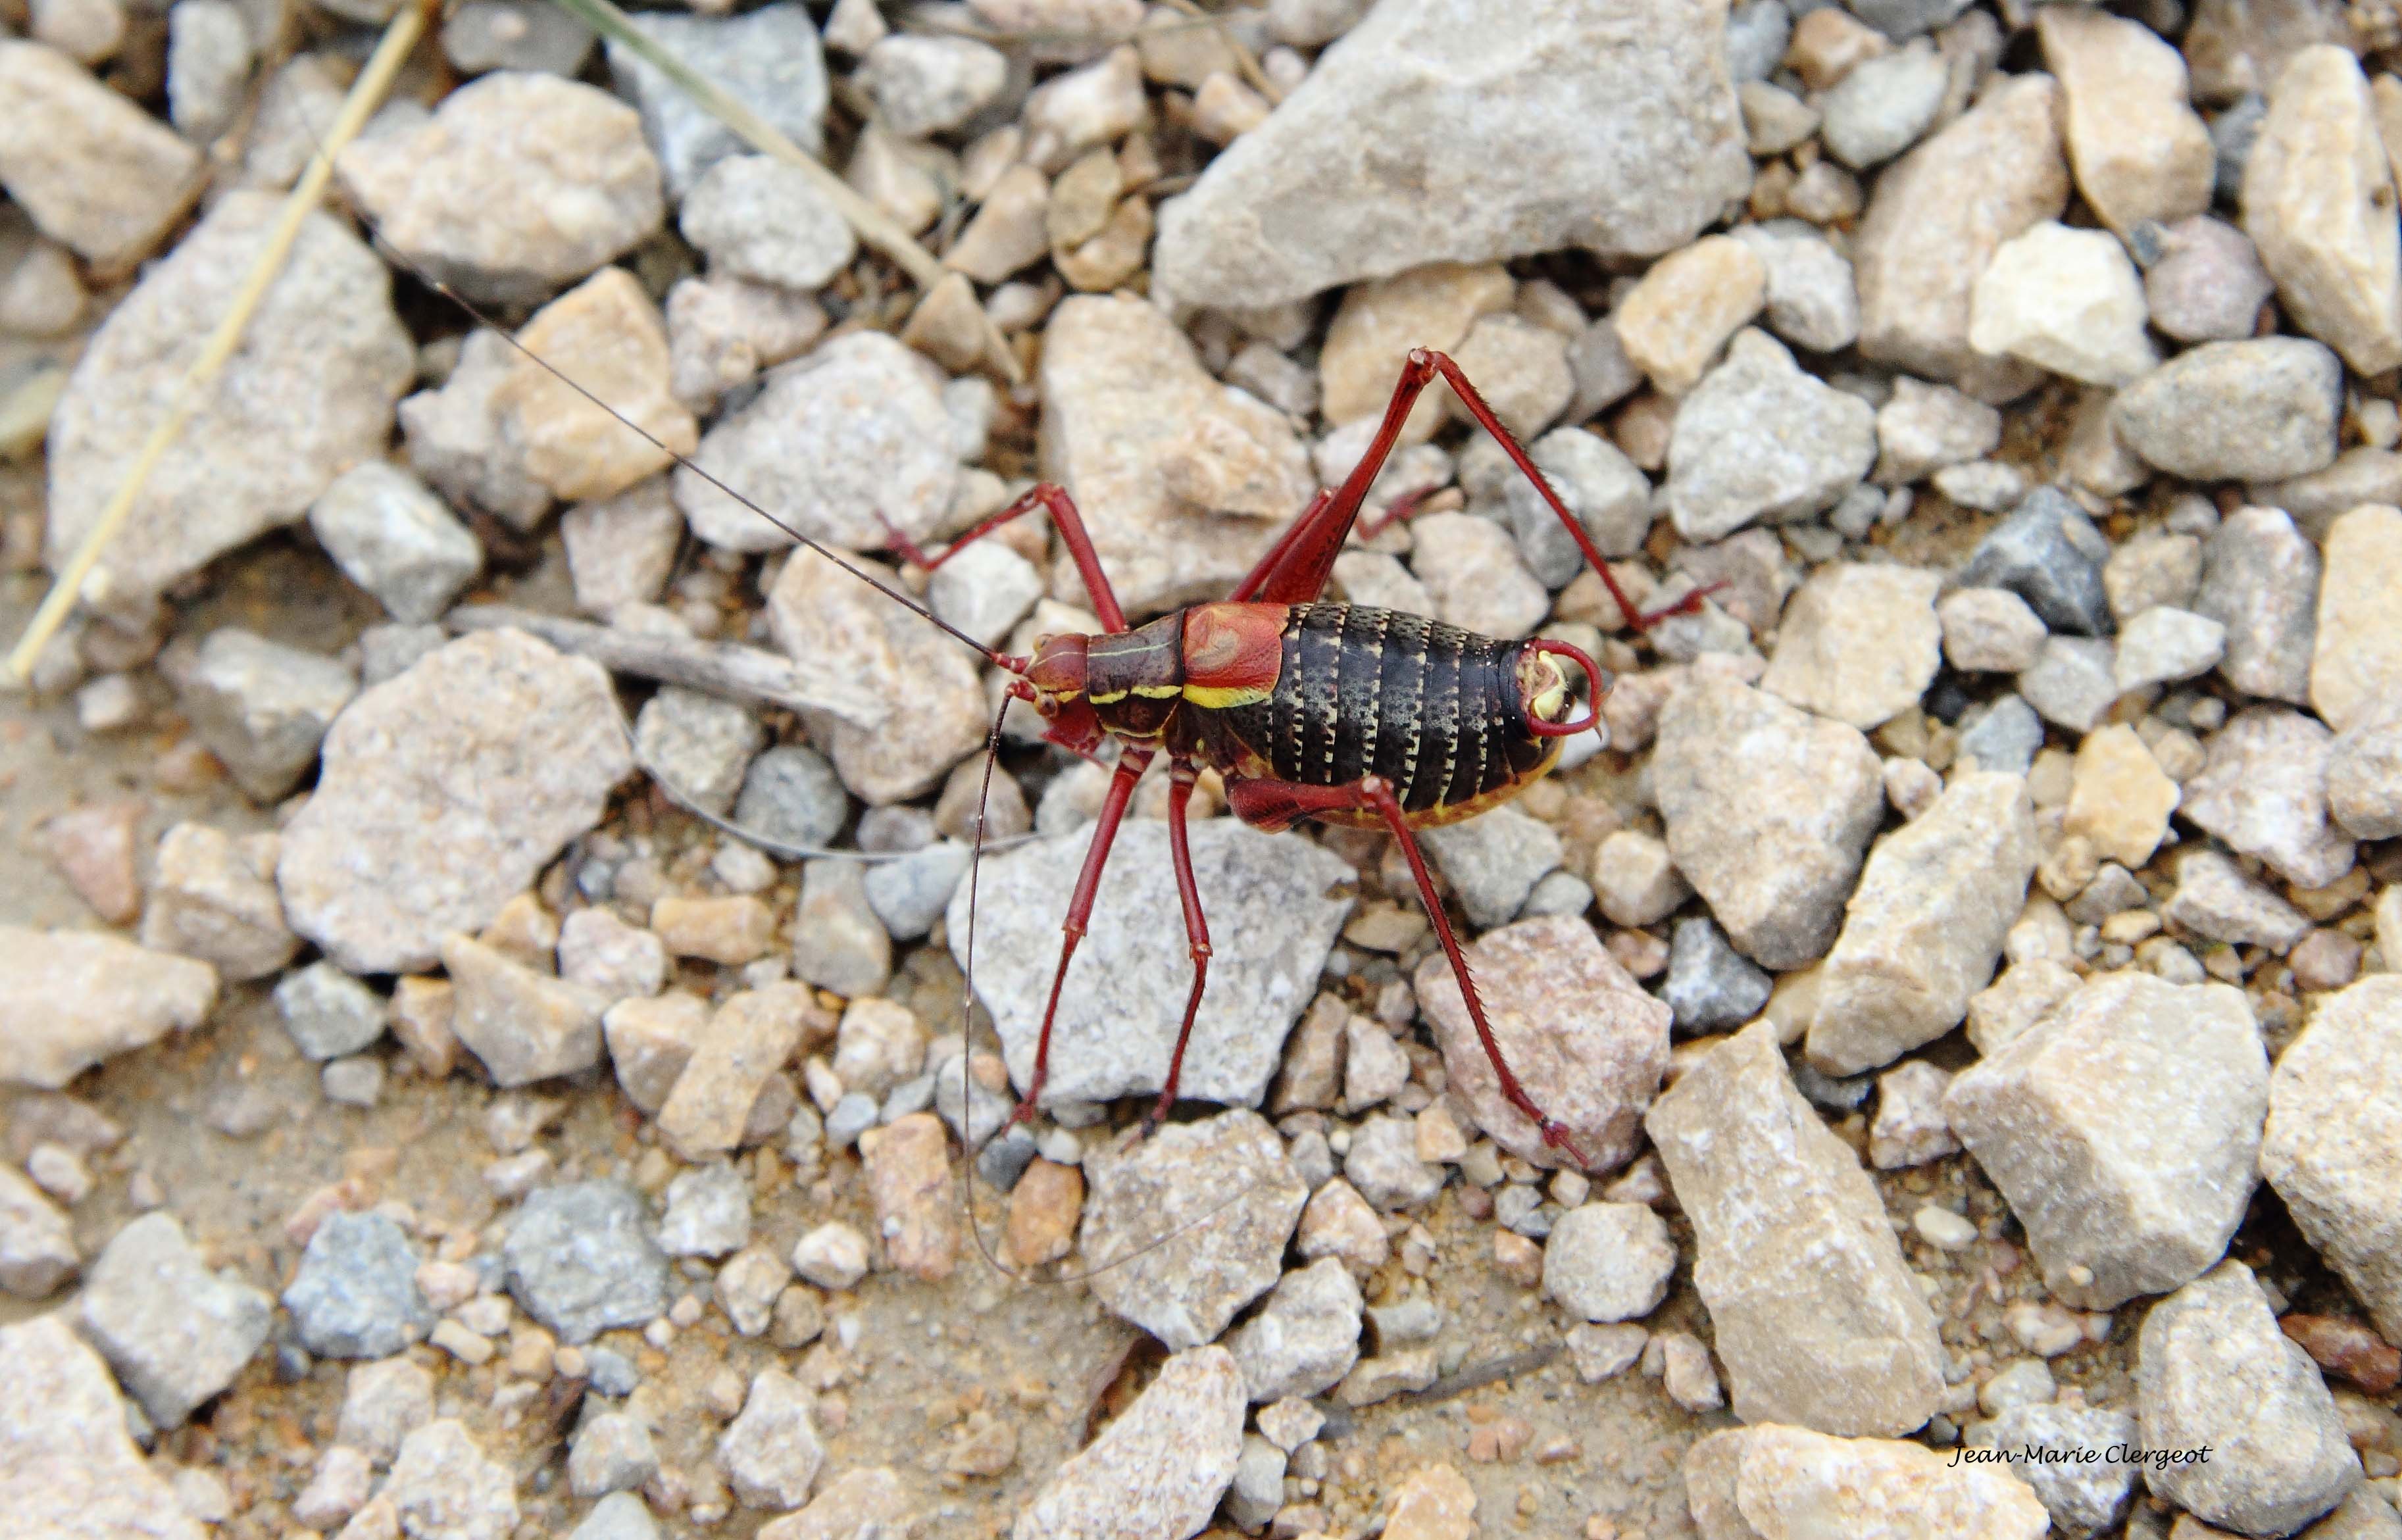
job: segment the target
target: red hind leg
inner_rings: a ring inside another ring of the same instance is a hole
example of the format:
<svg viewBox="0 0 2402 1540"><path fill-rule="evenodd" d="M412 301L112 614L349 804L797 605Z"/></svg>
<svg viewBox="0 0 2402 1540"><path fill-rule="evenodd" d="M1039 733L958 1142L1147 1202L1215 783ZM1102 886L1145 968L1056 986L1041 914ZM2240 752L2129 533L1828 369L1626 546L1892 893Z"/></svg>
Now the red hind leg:
<svg viewBox="0 0 2402 1540"><path fill-rule="evenodd" d="M1494 1070L1502 1097L1537 1125L1545 1145L1560 1149L1581 1167L1589 1165L1567 1127L1549 1116L1533 1101L1507 1063L1491 1028L1463 954L1435 889L1415 833L1389 785L1381 777L1370 776L1352 785L1324 788L1265 779L1228 781L1229 806L1246 822L1280 830L1298 818L1324 813L1371 809L1378 814L1403 851L1427 912L1457 980L1474 1030Z"/></svg>
<svg viewBox="0 0 2402 1540"><path fill-rule="evenodd" d="M1045 1084L1054 1025L1070 960L1088 926L1099 885L1116 834L1138 781L1153 755L1148 750L1129 750L1122 754L1103 803L1062 928L1063 941L1038 1037L1034 1062L1025 1091L1008 1121L1012 1125L1031 1121Z"/></svg>
<svg viewBox="0 0 2402 1540"><path fill-rule="evenodd" d="M1625 593L1577 517L1566 506L1513 433L1498 419L1454 360L1438 351L1420 349L1411 351L1368 451L1331 498L1320 497L1229 598L1299 603L1318 598L1371 487L1396 445L1417 398L1437 377L1444 379L1471 416L1498 443L1563 524L1634 628L1640 631L1671 615L1697 611L1708 589L1697 591L1655 612L1643 612Z"/></svg>

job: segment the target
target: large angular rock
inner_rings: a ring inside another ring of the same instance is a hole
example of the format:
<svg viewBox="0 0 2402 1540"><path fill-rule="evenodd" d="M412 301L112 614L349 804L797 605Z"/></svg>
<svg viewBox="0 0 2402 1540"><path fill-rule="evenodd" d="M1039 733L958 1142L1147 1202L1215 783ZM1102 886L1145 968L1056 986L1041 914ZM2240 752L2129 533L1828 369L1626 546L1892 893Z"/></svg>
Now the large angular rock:
<svg viewBox="0 0 2402 1540"><path fill-rule="evenodd" d="M1705 1540L1793 1540L1824 1534L1910 1540L2041 1540L2050 1519L2033 1491L2008 1466L1962 1461L1915 1443L1895 1439L1831 1437L1806 1427L1774 1422L1715 1432L1692 1445L1685 1457L1684 1477L1691 1514Z"/></svg>
<svg viewBox="0 0 2402 1540"><path fill-rule="evenodd" d="M2373 840L2402 837L2402 696L2395 696L2364 710L2335 740L2328 767L2329 809L2337 823L2355 837Z"/></svg>
<svg viewBox="0 0 2402 1540"><path fill-rule="evenodd" d="M317 790L284 832L276 875L290 923L354 975L422 971L437 961L445 935L483 928L569 841L598 824L609 793L633 768L606 673L588 660L565 657L530 635L505 629L462 637L353 700L326 736Z"/></svg>
<svg viewBox="0 0 2402 1540"><path fill-rule="evenodd" d="M573 1073L598 1064L601 1044L601 1017L611 1002L601 991L534 970L472 937L457 933L444 940L439 956L455 989L450 1025L459 1041L474 1053L498 1087L515 1087Z"/></svg>
<svg viewBox="0 0 2402 1540"><path fill-rule="evenodd" d="M1580 916L1555 915L1529 919L1489 932L1464 950L1497 1043L1528 1093L1546 1113L1566 1126L1594 1170L1611 1170L1633 1157L1640 1124L1666 1065L1671 1011L1667 1004L1642 990ZM1542 1167L1567 1164L1566 1153L1545 1146L1535 1123L1505 1099L1446 957L1438 952L1422 961L1415 974L1416 996L1442 1049L1451 1093L1461 1100L1477 1126L1512 1152Z"/></svg>
<svg viewBox="0 0 2402 1540"><path fill-rule="evenodd" d="M1831 506L1865 477L1876 460L1875 412L1866 402L1826 385L1798 366L1788 349L1762 331L1748 328L1734 338L1726 357L1679 406L1668 444L1667 502L1677 532L1696 543L1716 541L1758 519L1795 519Z"/></svg>
<svg viewBox="0 0 2402 1540"><path fill-rule="evenodd" d="M1831 563L1813 575L1793 597L1779 620L1777 642L1760 687L1771 694L1866 731L1916 704L1940 667L1941 629L1934 603L1944 580L1937 571L1895 564Z"/></svg>
<svg viewBox="0 0 2402 1540"><path fill-rule="evenodd" d="M538 300L607 264L659 227L665 215L658 164L643 140L636 113L596 88L546 73L504 71L487 75L451 92L416 128L356 139L337 157L336 171L344 194L369 214L381 240L477 302L521 304Z"/></svg>
<svg viewBox="0 0 2402 1540"><path fill-rule="evenodd" d="M109 597L131 607L270 529L297 520L342 469L382 455L398 399L414 374L413 349L391 305L389 274L371 251L330 214L304 219L297 245L243 334L243 342L158 463L103 558ZM282 213L280 196L231 191L110 313L83 353L49 421L46 562L56 571L93 529L157 423L154 410L128 410L128 402L169 402L234 297Z"/></svg>
<svg viewBox="0 0 2402 1540"><path fill-rule="evenodd" d="M197 735L226 765L230 777L255 802L271 804L291 791L314 760L331 722L357 690L352 670L334 659L228 626L210 633L186 659L181 645L168 654L180 699Z"/></svg>
<svg viewBox="0 0 2402 1540"><path fill-rule="evenodd" d="M927 540L952 502L959 474L941 394L942 376L926 359L889 336L868 331L836 337L771 374L765 389L746 406L724 418L702 440L694 465L772 513L777 521L820 542L852 550L880 550L888 539L885 518L913 540ZM675 501L702 542L732 551L772 551L793 545L792 535L731 498L693 469L678 468L671 479Z"/></svg>
<svg viewBox="0 0 2402 1540"><path fill-rule="evenodd" d="M1134 615L1222 596L1242 576L1316 489L1306 455L1282 414L1208 376L1181 331L1153 305L1128 296L1076 296L1059 305L1048 324L1041 370L1042 471L1074 497L1122 605ZM1071 564L1064 557L1054 574L1054 594L1084 601Z"/></svg>
<svg viewBox="0 0 2402 1540"><path fill-rule="evenodd" d="M173 1215L156 1210L129 1223L111 1240L87 1276L79 1305L79 1325L158 1427L177 1428L202 1404L224 1390L266 1341L274 1306L271 1297L228 1273L212 1272Z"/></svg>
<svg viewBox="0 0 2402 1540"><path fill-rule="evenodd" d="M1748 1027L1696 1061L1651 1109L1646 1123L1697 1240L1694 1280L1709 1315L1736 1414L1750 1423L1789 1421L1840 1435L1899 1435L1920 1427L1934 1411L1943 1392L1943 1354L1931 1313L1903 1258L1877 1191L1851 1149L1828 1130L1790 1080L1772 1022Z"/></svg>
<svg viewBox="0 0 2402 1540"><path fill-rule="evenodd" d="M642 30L812 155L821 151L829 90L818 31L805 5L780 2L735 16L644 11L637 24ZM739 133L626 44L613 39L606 48L615 91L639 108L643 131L657 157L670 194L679 199L715 161L751 149Z"/></svg>
<svg viewBox="0 0 2402 1540"><path fill-rule="evenodd" d="M1120 1153L1093 1152L1084 1163L1088 1186L1079 1241L1096 1299L1178 1351L1213 1341L1243 1306L1278 1282L1283 1252L1309 1194L1274 1131L1257 1113L1236 1108L1199 1122L1171 1124Z"/></svg>
<svg viewBox="0 0 2402 1540"><path fill-rule="evenodd" d="M2340 732L2363 718L2375 705L2402 698L2402 509L2377 503L2355 508L2335 520L2326 536L2326 576L2320 592L2314 651L2311 669L2311 702L2326 723Z"/></svg>
<svg viewBox="0 0 2402 1540"><path fill-rule="evenodd" d="M1751 171L1724 51L1724 10L1698 0L1525 4L1499 10L1467 0L1399 0L1377 7L1346 34L1269 118L1216 158L1193 190L1163 206L1154 261L1156 288L1181 303L1254 308L1291 301L1359 278L1385 276L1431 261L1486 261L1581 245L1605 256L1658 254L1685 243L1746 187Z"/></svg>
<svg viewBox="0 0 2402 1540"><path fill-rule="evenodd" d="M2341 365L2335 354L2315 341L2277 337L2202 345L2187 351L2118 392L2109 407L2109 426L2145 462L2193 481L2233 479L2272 481L2307 474L2333 462L2341 397Z"/></svg>
<svg viewBox="0 0 2402 1540"><path fill-rule="evenodd" d="M188 1030L205 1021L216 999L218 975L210 964L141 947L108 934L0 926L0 1082L59 1089L85 1069L109 1057L148 1044L173 1030Z"/></svg>
<svg viewBox="0 0 2402 1540"><path fill-rule="evenodd" d="M0 118L21 124L42 124L46 132L14 134L0 148L0 187L48 236L105 272L122 271L145 256L182 216L207 180L200 150L57 48L13 38L0 41Z"/></svg>
<svg viewBox="0 0 2402 1540"><path fill-rule="evenodd" d="M2373 975L2318 1000L2310 1024L2278 1059L2270 1085L2270 1110L2260 1155L2261 1169L2313 1246L2346 1281L2388 1340L2402 1338L2402 1174L2393 1156L2402 1146L2402 972Z"/></svg>
<svg viewBox="0 0 2402 1540"><path fill-rule="evenodd" d="M835 660L877 696L905 705L871 728L814 711L804 716L813 740L825 747L846 788L871 804L881 805L918 795L937 786L954 764L984 744L987 714L974 658L955 640L813 552L798 551L786 560L767 598L767 619L779 647L808 667L821 667ZM854 561L851 566L880 583L893 582L887 568Z"/></svg>
<svg viewBox="0 0 2402 1540"><path fill-rule="evenodd" d="M2206 767L2185 784L2181 814L2242 854L2257 857L2300 887L2320 887L2334 882L2354 866L2355 843L2330 820L2326 777L2334 735L2305 713L2270 707L2254 707L2238 713L2211 741Z"/></svg>
<svg viewBox="0 0 2402 1540"><path fill-rule="evenodd" d="M1843 907L1884 806L1880 762L1857 730L1811 715L1717 670L1692 669L1662 709L1650 773L1674 863L1706 901L1737 947L1770 969L1793 969L1821 956L1835 939Z"/></svg>
<svg viewBox="0 0 2402 1540"><path fill-rule="evenodd" d="M2061 144L2062 93L2051 76L2030 73L2008 78L1968 112L1882 172L1857 233L1853 251L1862 319L1858 347L1865 357L1927 378L1958 384L1971 395L2009 394L2036 378L2025 365L1981 358L1967 341L1973 285L2001 244L2041 220L2058 218L2065 205L2069 180Z"/></svg>
<svg viewBox="0 0 2402 1540"><path fill-rule="evenodd" d="M63 1312L54 1312L0 1328L0 1361L9 1368L0 1378L0 1507L14 1533L45 1540L204 1540L207 1530L186 1512L168 1483L146 1461L128 1431L128 1411L99 1355L76 1336Z"/></svg>
<svg viewBox="0 0 2402 1540"><path fill-rule="evenodd" d="M2368 84L2350 48L2326 43L2297 52L2275 78L2242 185L2243 226L2277 286L2281 304L2297 327L2337 349L2356 371L2369 375L2402 364L2402 235L2395 218L2395 184Z"/></svg>
<svg viewBox="0 0 2402 1540"><path fill-rule="evenodd" d="M2155 1451L2210 1450L2209 1458L2146 1467L2146 1482L2154 1492L2212 1525L2255 1536L2286 1535L2335 1506L2360 1479L2360 1463L2320 1372L2301 1347L2282 1334L2268 1298L2248 1268L2231 1259L2155 1305L2147 1315L2139 1338L2137 1391L2143 1446Z"/></svg>
<svg viewBox="0 0 2402 1540"><path fill-rule="evenodd" d="M1955 1078L1944 1099L1948 1121L2022 1220L2048 1287L2061 1299L2084 1309L2108 1310L2135 1296L2174 1288L2199 1275L2221 1258L2256 1182L2255 1161L2268 1099L2267 1062L2249 1005L2242 992L2223 984L2182 986L2131 971L2091 981L1994 1054Z"/></svg>
<svg viewBox="0 0 2402 1540"><path fill-rule="evenodd" d="M1193 825L1188 843L1214 950L1204 997L1182 1068L1181 1095L1199 1100L1257 1106L1277 1065L1286 1034L1314 995L1321 967L1352 904L1330 891L1352 876L1349 867L1325 848L1216 818ZM1164 822L1135 818L1121 827L1087 933L1072 959L1056 1020L1043 1101L1099 1100L1160 1090L1189 994L1192 972ZM1061 946L1061 926L1090 835L1083 832L1030 844L984 860L977 900L974 986L993 1017L1013 1079L1022 1088L1029 1083L1037 1038ZM953 956L966 969L970 889L963 882L952 897L946 922Z"/></svg>
<svg viewBox="0 0 2402 1540"><path fill-rule="evenodd" d="M2283 509L2249 506L2229 513L2206 543L2203 578L2191 608L2226 627L2226 651L2217 667L2219 674L2243 694L2300 705L2308 703L2322 565L2318 550Z"/></svg>
<svg viewBox="0 0 2402 1540"><path fill-rule="evenodd" d="M1844 927L1820 972L1819 1008L1808 1029L1807 1049L1814 1066L1842 1078L1877 1067L1946 1033L1965 1020L1968 999L1991 982L2005 935L2020 914L2038 855L2035 817L2022 777L1981 772L1956 777L1929 809L1880 841L1871 850L1847 910Z"/></svg>
<svg viewBox="0 0 2402 1540"><path fill-rule="evenodd" d="M581 1343L612 1327L643 1326L666 1310L669 1263L656 1243L655 1226L640 1193L621 1183L603 1180L544 1189L531 1195L511 1222L503 1248L511 1293L527 1313L569 1342Z"/></svg>
<svg viewBox="0 0 2402 1540"><path fill-rule="evenodd" d="M2065 99L2065 140L2079 189L2103 221L2120 232L2146 219L2167 225L2207 211L2213 198L2216 155L2206 128L2188 104L2187 68L2174 47L2143 24L2094 8L2066 7L2038 10L2036 25L2047 64L2059 80Z"/></svg>
<svg viewBox="0 0 2402 1540"><path fill-rule="evenodd" d="M1235 1358L1222 1347L1205 1346L1171 1356L1147 1388L1086 1448L1060 1465L1016 1518L1011 1540L1079 1540L1100 1535L1148 1536L1194 1535L1203 1529L1234 1478L1242 1450L1246 1400Z"/></svg>

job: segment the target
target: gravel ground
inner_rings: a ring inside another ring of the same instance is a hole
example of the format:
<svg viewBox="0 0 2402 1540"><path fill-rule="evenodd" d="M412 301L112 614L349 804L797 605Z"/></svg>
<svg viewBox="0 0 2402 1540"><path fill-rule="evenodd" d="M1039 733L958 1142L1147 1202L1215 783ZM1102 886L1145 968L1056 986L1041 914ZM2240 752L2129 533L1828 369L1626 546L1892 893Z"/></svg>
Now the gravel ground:
<svg viewBox="0 0 2402 1540"><path fill-rule="evenodd" d="M706 6L642 19L942 260L924 292L807 173L745 147L640 59L534 0L476 0L448 16L336 172L227 369L150 477L74 616L0 712L0 1506L11 1535L482 1540L1573 1536L2396 1536L2402 1485L2402 24L2382 6L1594 0ZM968 990L968 854L998 672L711 488L718 477L993 647L1097 627L1064 547L1029 517L926 574L890 541L938 547L1042 477L1067 487L1138 618L1224 593L1313 494L1357 465L1412 347L1456 356L1638 598L1691 611L1634 629L1537 494L1438 386L1368 500L1429 494L1338 558L1331 596L1586 648L1613 673L1606 726L1516 801L1425 841L1506 1053L1595 1164L1573 1168L1500 1093L1399 853L1380 833L1246 830L1206 777L1192 844L1217 954L1176 1117L1143 1140L1190 983L1156 778L1141 788L1064 996L1040 1116L995 1136L1031 1065L1061 917L1108 775L1013 726L992 781ZM0 0L0 629L14 638L116 492L325 131L388 7ZM642 427L630 434L490 329L497 325Z"/></svg>

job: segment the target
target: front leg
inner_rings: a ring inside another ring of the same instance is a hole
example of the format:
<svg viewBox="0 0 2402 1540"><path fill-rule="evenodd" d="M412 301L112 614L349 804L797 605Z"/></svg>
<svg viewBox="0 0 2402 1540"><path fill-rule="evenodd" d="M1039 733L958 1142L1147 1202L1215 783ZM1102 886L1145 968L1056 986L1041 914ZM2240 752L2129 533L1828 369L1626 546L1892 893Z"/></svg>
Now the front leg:
<svg viewBox="0 0 2402 1540"><path fill-rule="evenodd" d="M1045 1082L1054 1025L1070 960L1087 928L1113 842L1139 777L1153 756L1150 750L1127 749L1121 755L1107 793L1062 928L1062 946L1039 1033L1034 1062L1024 1093L1009 1118L1009 1126L1032 1121Z"/></svg>
<svg viewBox="0 0 2402 1540"><path fill-rule="evenodd" d="M1346 786L1317 787L1270 779L1228 780L1228 806L1248 823L1280 831L1300 818L1362 811L1374 811L1399 843L1410 867L1424 905L1460 986L1470 1019L1505 1099L1537 1125L1545 1145L1560 1149L1581 1167L1590 1166L1566 1126L1551 1117L1533 1101L1507 1063L1491 1028L1463 954L1437 892L1412 827L1388 782L1374 774Z"/></svg>

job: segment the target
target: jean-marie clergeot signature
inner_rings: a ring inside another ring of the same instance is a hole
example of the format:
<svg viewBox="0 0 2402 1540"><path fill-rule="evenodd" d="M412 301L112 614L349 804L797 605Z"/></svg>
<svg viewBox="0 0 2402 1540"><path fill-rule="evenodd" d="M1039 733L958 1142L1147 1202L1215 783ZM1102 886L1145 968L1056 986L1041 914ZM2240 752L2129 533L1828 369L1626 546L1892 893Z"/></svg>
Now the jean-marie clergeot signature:
<svg viewBox="0 0 2402 1540"><path fill-rule="evenodd" d="M2015 1449L2000 1447L1963 1447L1953 1450L1950 1465L1996 1464L2055 1466L2138 1464L2160 1468L2174 1465L2206 1464L2211 1457L2212 1446L2206 1444L2184 1449L2145 1449L2126 1442L2100 1448L2046 1448L2029 1444Z"/></svg>

